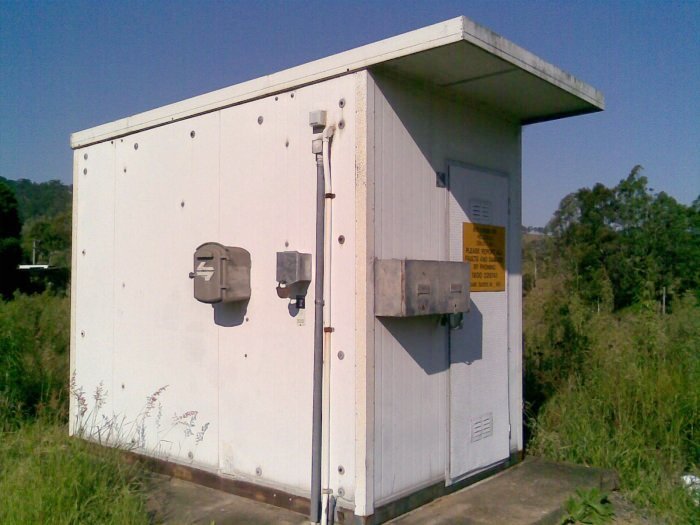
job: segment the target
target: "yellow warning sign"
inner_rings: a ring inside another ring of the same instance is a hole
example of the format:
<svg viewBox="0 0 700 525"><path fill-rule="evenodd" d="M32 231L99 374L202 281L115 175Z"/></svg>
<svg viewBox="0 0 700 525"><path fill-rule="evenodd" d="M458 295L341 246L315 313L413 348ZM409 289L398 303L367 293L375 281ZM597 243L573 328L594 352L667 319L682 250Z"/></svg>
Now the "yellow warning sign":
<svg viewBox="0 0 700 525"><path fill-rule="evenodd" d="M470 262L471 270L471 292L492 292L505 290L505 227L464 222L463 227L463 260Z"/></svg>

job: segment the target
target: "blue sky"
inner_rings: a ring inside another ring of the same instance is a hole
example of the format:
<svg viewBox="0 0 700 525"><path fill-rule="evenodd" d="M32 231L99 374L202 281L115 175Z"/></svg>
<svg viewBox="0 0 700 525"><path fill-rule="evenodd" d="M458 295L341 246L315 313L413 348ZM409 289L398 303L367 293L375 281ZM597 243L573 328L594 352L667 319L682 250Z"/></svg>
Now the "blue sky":
<svg viewBox="0 0 700 525"><path fill-rule="evenodd" d="M599 181L612 186L638 164L643 165L651 187L688 204L700 194L700 2L618 2L390 1L360 1L214 2L210 1L18 2L0 0L0 175L11 179L28 178L37 181L58 179L69 184L72 172L69 133L276 71L462 14L489 28L603 91L608 109L602 113L529 126L523 133L523 223L543 226L566 194Z"/></svg>

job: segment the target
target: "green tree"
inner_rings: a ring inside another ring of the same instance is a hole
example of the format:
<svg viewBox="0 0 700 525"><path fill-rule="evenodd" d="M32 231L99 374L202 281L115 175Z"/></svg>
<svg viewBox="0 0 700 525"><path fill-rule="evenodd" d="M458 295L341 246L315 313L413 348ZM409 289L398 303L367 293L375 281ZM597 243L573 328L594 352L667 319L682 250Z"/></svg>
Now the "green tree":
<svg viewBox="0 0 700 525"><path fill-rule="evenodd" d="M571 275L575 289L585 301L599 303L608 299L608 287L606 283L609 279L606 262L616 247L618 233L613 226L614 191L601 184L596 184L592 189L584 188L565 197L548 226L549 231L553 234L555 241L554 248L558 253L563 264L562 272Z"/></svg>
<svg viewBox="0 0 700 525"><path fill-rule="evenodd" d="M26 222L22 230L22 246L25 256L28 261L36 247L37 262L65 268L70 267L71 229L71 214L69 210L53 216L44 216L33 218Z"/></svg>
<svg viewBox="0 0 700 525"><path fill-rule="evenodd" d="M18 272L17 268L22 256L20 244L21 223L19 217L17 201L13 191L7 184L0 180L0 295L9 298L17 287Z"/></svg>
<svg viewBox="0 0 700 525"><path fill-rule="evenodd" d="M687 208L665 193L654 194L648 186L648 180L642 173L642 167L638 165L633 168L628 176L611 189L597 183L592 189L583 188L565 197L548 225L548 230L555 239L555 248L560 260L562 273L569 274L574 289L584 301L606 307L611 303L618 309L640 302L658 300L662 294L671 300L688 290L697 290L700 286L700 206L695 203Z"/></svg>
<svg viewBox="0 0 700 525"><path fill-rule="evenodd" d="M0 180L9 185L14 192L18 203L20 220L24 223L35 217L44 216L53 216L67 211L71 208L72 194L72 187L64 184L57 180L53 180L41 183L36 183L26 179L11 180L0 177Z"/></svg>

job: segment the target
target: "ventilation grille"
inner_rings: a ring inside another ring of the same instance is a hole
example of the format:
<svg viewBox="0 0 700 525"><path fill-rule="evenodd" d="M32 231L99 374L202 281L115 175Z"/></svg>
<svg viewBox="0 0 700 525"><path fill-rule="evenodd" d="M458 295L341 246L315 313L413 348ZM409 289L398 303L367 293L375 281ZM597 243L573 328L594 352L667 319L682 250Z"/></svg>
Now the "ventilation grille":
<svg viewBox="0 0 700 525"><path fill-rule="evenodd" d="M492 413L487 413L473 419L472 423L471 442L476 442L489 437L493 434L493 424Z"/></svg>
<svg viewBox="0 0 700 525"><path fill-rule="evenodd" d="M470 199L469 204L469 217L472 222L478 222L484 224L488 224L491 222L492 214L492 205L490 201L479 199Z"/></svg>

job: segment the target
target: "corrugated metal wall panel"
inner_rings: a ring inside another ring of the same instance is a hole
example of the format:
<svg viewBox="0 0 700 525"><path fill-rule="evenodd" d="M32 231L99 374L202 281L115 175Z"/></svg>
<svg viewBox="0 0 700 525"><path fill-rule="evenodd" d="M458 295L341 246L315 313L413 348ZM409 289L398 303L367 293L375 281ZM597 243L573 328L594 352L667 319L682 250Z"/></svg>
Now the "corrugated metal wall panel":
<svg viewBox="0 0 700 525"><path fill-rule="evenodd" d="M377 320L375 324L375 411L375 505L390 496L404 492L428 481L441 478L444 472L445 452L444 428L446 423L444 410L446 355L442 350L446 342L446 333L443 327L436 326L435 318L424 320ZM383 258L444 259L445 234L443 216L445 208L445 192L435 187L435 174L430 162L430 155L418 146L430 147L431 107L423 105L408 113L395 108L393 104L410 103L406 93L378 81L375 93L374 133L375 177L375 257ZM403 122L405 118L412 119L410 128Z"/></svg>
<svg viewBox="0 0 700 525"><path fill-rule="evenodd" d="M481 112L462 103L445 99L427 89L373 73L374 136L375 218L375 257L380 258L406 258L448 260L447 237L447 189L436 187L436 171L447 172L448 160L460 161L511 174L511 185L520 188L520 129L518 124ZM448 438L447 379L447 329L439 325L435 318L409 320L375 320L375 390L374 494L376 506L445 477Z"/></svg>

